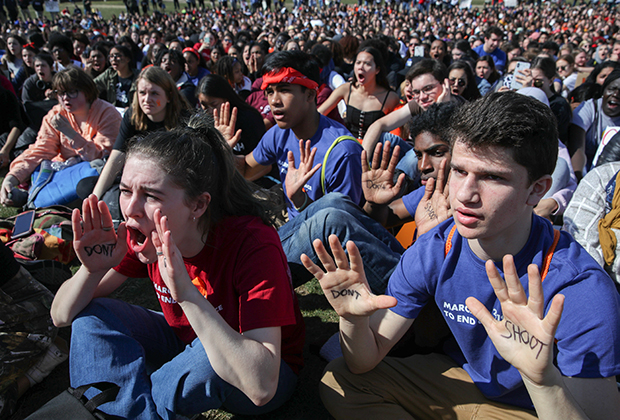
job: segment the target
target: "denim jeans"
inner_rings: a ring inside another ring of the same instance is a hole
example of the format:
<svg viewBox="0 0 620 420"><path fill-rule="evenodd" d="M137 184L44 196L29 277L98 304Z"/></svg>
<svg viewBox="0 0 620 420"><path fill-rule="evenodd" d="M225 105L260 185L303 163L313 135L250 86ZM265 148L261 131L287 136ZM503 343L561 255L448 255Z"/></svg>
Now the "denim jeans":
<svg viewBox="0 0 620 420"><path fill-rule="evenodd" d="M339 193L329 193L313 203L307 208L280 228L278 232L294 278L294 287L298 286L305 280L309 280L311 275L302 276L307 273L300 261L301 254L306 254L316 264L321 264L311 243L318 238L325 244L329 252L328 237L332 234L336 234L343 245L351 239L359 249L363 260L365 273L371 290L376 294L384 294L389 278L399 261L404 249L396 239L380 224L369 216L346 196Z"/></svg>
<svg viewBox="0 0 620 420"><path fill-rule="evenodd" d="M100 406L101 411L129 419L175 419L178 415L190 417L213 408L224 408L237 414L254 415L266 413L278 407L290 398L295 388L297 376L285 362L281 362L278 389L273 399L264 406L257 407L238 389L221 379L215 372L198 337L190 345L185 345L174 333L162 314L116 300L105 298L96 298L73 320L70 354L70 374L72 387L103 381L114 383L122 387L115 401ZM92 389L86 394L90 399L98 392Z"/></svg>

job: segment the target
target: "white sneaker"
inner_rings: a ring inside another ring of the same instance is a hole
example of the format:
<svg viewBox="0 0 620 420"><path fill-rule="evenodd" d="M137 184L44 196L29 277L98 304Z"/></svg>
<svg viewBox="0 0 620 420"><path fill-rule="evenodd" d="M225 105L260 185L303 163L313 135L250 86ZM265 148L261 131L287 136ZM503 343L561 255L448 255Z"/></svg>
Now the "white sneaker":
<svg viewBox="0 0 620 420"><path fill-rule="evenodd" d="M68 354L59 349L55 342L48 347L46 354L32 367L26 372L26 375L32 385L39 383L51 373L53 369L61 363L68 359Z"/></svg>

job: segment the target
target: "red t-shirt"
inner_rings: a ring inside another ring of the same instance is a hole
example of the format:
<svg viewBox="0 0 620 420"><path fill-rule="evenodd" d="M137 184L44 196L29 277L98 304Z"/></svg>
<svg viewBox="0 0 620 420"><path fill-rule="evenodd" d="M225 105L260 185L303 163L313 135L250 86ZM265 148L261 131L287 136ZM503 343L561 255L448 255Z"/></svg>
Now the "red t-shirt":
<svg viewBox="0 0 620 420"><path fill-rule="evenodd" d="M282 333L281 355L284 361L297 373L303 365L302 354L305 336L305 327L294 291L286 258L278 235L274 228L267 226L256 216L229 217L219 222L209 233L207 242L201 252L192 258L184 258L185 266L193 282L216 310L233 329L242 333L253 329L280 326ZM126 256L115 270L125 276L136 278L149 277L152 281L165 318L180 339L187 344L197 337L179 304L174 301L160 274L157 263L146 265L140 262L130 249Z"/></svg>

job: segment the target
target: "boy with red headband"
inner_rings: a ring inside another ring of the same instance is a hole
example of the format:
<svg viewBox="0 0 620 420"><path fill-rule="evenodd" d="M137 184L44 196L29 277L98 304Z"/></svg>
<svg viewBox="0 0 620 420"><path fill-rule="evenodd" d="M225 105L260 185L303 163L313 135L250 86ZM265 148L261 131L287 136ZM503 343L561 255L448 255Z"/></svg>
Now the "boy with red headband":
<svg viewBox="0 0 620 420"><path fill-rule="evenodd" d="M287 201L289 217L294 218L311 203L329 192L339 192L348 196L356 203L360 202L362 196L361 181L361 147L357 142L348 140L334 144L335 140L343 136L351 136L350 132L342 125L318 113L316 102L319 77L319 69L317 63L308 55L299 51L286 51L270 55L263 68L263 81L262 88L265 92L273 115L277 125L271 128L263 137L253 152L240 160L238 167L247 179L254 180L269 172L271 165L277 162ZM325 168L320 167L328 153ZM286 225L280 229L286 229Z"/></svg>

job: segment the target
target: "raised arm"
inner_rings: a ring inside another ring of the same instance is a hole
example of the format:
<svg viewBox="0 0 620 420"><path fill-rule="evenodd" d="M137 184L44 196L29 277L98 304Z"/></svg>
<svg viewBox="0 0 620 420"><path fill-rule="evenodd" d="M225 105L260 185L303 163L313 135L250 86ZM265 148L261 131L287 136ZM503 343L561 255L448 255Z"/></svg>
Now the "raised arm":
<svg viewBox="0 0 620 420"><path fill-rule="evenodd" d="M93 193L99 200L112 185L117 176L121 173L125 160L125 154L119 150L113 149L100 175L94 188Z"/></svg>
<svg viewBox="0 0 620 420"><path fill-rule="evenodd" d="M472 296L465 301L470 310L482 323L501 356L519 371L540 419L584 419L589 418L604 419L616 417L620 406L614 378L586 379L563 377L553 363L554 336L562 315L564 296L558 295L554 297L546 316L544 316L544 299L541 278L537 266L532 264L528 267L529 299L526 295L517 273L512 256L506 255L503 260L505 282L501 277L492 261L486 263L487 275L501 304L504 317L503 321L497 321L489 312L485 306ZM528 340L521 339L527 333Z"/></svg>
<svg viewBox="0 0 620 420"><path fill-rule="evenodd" d="M574 124L569 125L569 134L567 147L568 147L571 158L572 167L578 180L582 179L583 170L585 166L586 162L585 146L586 134L585 130Z"/></svg>
<svg viewBox="0 0 620 420"><path fill-rule="evenodd" d="M327 115L336 107L340 100L344 100L346 92L350 89L350 83L345 83L334 90L330 96L319 106L318 111L320 113L323 115Z"/></svg>
<svg viewBox="0 0 620 420"><path fill-rule="evenodd" d="M180 306L204 347L213 368L222 379L241 390L254 404L261 406L270 401L277 389L281 356L281 327L260 328L247 331L242 334L232 329L192 282L187 271L181 254L172 238L167 219L158 208L155 213L156 232L153 232L153 242L159 256L158 264L161 275L173 298Z"/></svg>
<svg viewBox="0 0 620 420"><path fill-rule="evenodd" d="M82 266L75 275L61 286L56 295L52 304L51 313L54 324L60 327L70 325L75 316L90 303L93 298L108 295L117 288L127 279L112 268L118 265L127 252L126 237L126 229L124 223L119 226L118 235L114 232L112 218L106 205L91 194L84 202L82 215L78 209L74 209L72 216L72 223L74 235L74 247Z"/></svg>
<svg viewBox="0 0 620 420"><path fill-rule="evenodd" d="M313 244L324 270L312 262L308 256L302 255L301 260L307 270L318 279L326 297L340 318L340 340L345 359L350 370L354 373L363 373L372 369L379 363L410 327L413 322L387 309L397 304L395 297L374 295L370 290L365 276L362 258L355 244L351 240L347 244L347 251L350 257L350 263L336 235L330 235L329 242L334 256L333 260L320 240L315 240Z"/></svg>
<svg viewBox="0 0 620 420"><path fill-rule="evenodd" d="M373 123L368 129L364 137L362 144L367 153L373 153L376 145L380 137L383 132L388 132L402 126L408 122L412 114L410 106L414 107L415 110L419 110L418 105L414 103L412 106L408 104L386 115Z"/></svg>
<svg viewBox="0 0 620 420"><path fill-rule="evenodd" d="M236 162L235 160L236 166L239 171L247 180L252 181L256 180L267 174L271 171L271 165L265 166L258 163L254 157L253 151L249 154L244 156L235 156Z"/></svg>

